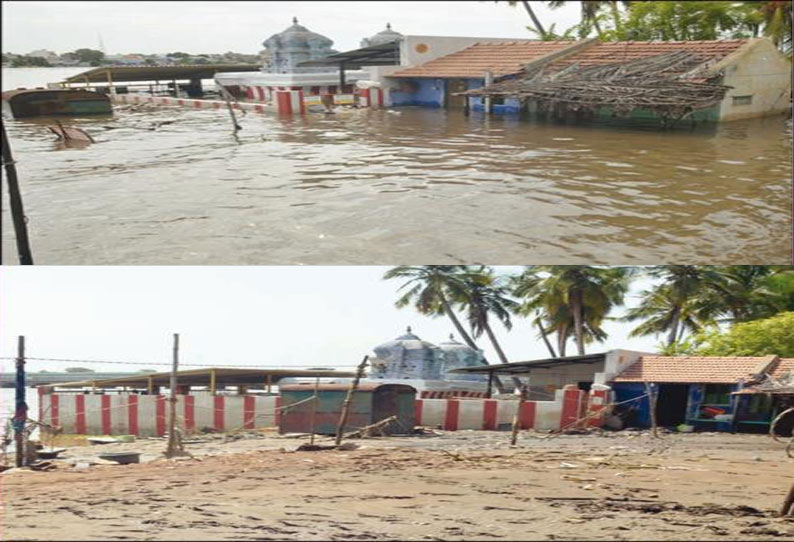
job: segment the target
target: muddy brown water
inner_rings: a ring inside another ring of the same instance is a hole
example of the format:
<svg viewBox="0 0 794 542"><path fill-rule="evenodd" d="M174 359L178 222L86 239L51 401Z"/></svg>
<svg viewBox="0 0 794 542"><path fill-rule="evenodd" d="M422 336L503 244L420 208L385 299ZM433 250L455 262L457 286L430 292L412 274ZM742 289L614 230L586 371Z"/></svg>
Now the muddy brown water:
<svg viewBox="0 0 794 542"><path fill-rule="evenodd" d="M119 106L112 117L69 121L95 137L95 145L69 148L55 141L44 120L11 120L6 123L24 193L34 257L39 264L232 264L565 263L791 263L792 139L791 120L779 117L664 132L646 127L564 125L432 109L341 110L335 115L312 114L294 119L247 113L237 138L232 136L227 112L158 107ZM11 225L5 204L3 211L3 262L16 262Z"/></svg>

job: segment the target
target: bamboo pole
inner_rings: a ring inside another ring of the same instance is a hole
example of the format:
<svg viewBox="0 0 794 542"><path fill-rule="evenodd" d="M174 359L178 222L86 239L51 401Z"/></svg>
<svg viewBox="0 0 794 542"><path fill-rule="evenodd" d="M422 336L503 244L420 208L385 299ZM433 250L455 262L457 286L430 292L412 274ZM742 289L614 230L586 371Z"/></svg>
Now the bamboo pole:
<svg viewBox="0 0 794 542"><path fill-rule="evenodd" d="M519 396L516 412L513 419L511 441L511 445L516 445L518 433L520 427L522 406L526 400L527 394L527 389L526 385L522 385Z"/></svg>
<svg viewBox="0 0 794 542"><path fill-rule="evenodd" d="M224 86L217 82L217 79L215 82L219 90L221 95L225 101L231 117L233 125L234 133L235 133L243 128L238 124L230 99L230 93L226 90Z"/></svg>
<svg viewBox="0 0 794 542"><path fill-rule="evenodd" d="M27 220L25 216L23 204L18 182L17 173L6 131L4 122L2 125L2 161L5 168L8 186L10 205L10 209L15 233L17 249L20 265L33 265L33 260L30 248L27 227Z"/></svg>
<svg viewBox="0 0 794 542"><path fill-rule="evenodd" d="M210 389L211 395L215 395L216 393L216 373L214 369L210 370Z"/></svg>
<svg viewBox="0 0 794 542"><path fill-rule="evenodd" d="M24 428L27 417L27 405L25 402L25 340L24 336L18 336L18 355L16 361L16 396L15 415L13 421L15 444L15 456L16 466L21 468L25 463L25 447Z"/></svg>
<svg viewBox="0 0 794 542"><path fill-rule="evenodd" d="M358 387L361 378L368 361L368 355L365 355L361 363L358 365L356 374L347 393L343 406L336 434L335 443L336 446L340 446L343 436L344 427L348 419L354 393Z"/></svg>

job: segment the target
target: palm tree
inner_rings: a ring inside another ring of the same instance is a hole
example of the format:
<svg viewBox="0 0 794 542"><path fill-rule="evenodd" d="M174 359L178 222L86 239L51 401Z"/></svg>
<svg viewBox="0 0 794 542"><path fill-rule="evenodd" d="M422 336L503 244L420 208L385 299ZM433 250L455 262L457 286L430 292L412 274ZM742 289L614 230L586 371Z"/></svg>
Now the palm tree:
<svg viewBox="0 0 794 542"><path fill-rule="evenodd" d="M523 7L532 21L534 28L530 29L535 33L543 40L547 39L548 34L544 27L532 8L529 1L525 0L521 0L520 2ZM519 3L519 1L513 0L508 0L507 4L512 7L516 7ZM495 0L495 4L499 1Z"/></svg>
<svg viewBox="0 0 794 542"><path fill-rule="evenodd" d="M502 323L509 331L512 327L512 322L509 314L517 308L518 303L509 297L510 290L504 282L504 278L494 276L493 270L484 266L480 266L462 271L459 276L465 285L464 289L458 291L455 300L459 305L461 309L466 310L469 325L475 338L480 337L484 332L488 337L501 362L506 365L509 361L496 337L490 324L491 314ZM521 386L522 382L518 378L512 377L515 386Z"/></svg>
<svg viewBox="0 0 794 542"><path fill-rule="evenodd" d="M461 323L452 307L451 300L461 300L467 297L470 286L468 275L468 267L463 265L428 265L424 266L397 266L388 270L384 275L384 279L404 278L408 280L399 287L398 291L405 290L395 304L399 309L412 304L419 313L434 317L445 315L449 318L459 335L470 348L478 350L477 345ZM493 381L498 393L505 393L504 386L499 378L495 377ZM483 357L484 364L489 365L488 361Z"/></svg>
<svg viewBox="0 0 794 542"><path fill-rule="evenodd" d="M458 333L469 347L476 349L476 344L463 326L453 310L449 300L450 294L459 296L466 286L460 275L461 271L465 271L467 266L457 265L428 265L424 266L399 266L389 269L384 275L384 279L402 278L407 280L403 285L399 287L398 291L406 290L395 304L400 309L413 303L415 309L422 314L434 317L445 315L449 318Z"/></svg>
<svg viewBox="0 0 794 542"><path fill-rule="evenodd" d="M470 327L475 338L479 337L485 331L502 363L510 363L494 334L489 321L489 316L493 314L509 331L512 327L510 313L518 306L517 302L508 297L510 292L503 279L494 275L492 270L483 266L468 270L460 277L465 283L466 287L456 299L462 309L466 310Z"/></svg>
<svg viewBox="0 0 794 542"><path fill-rule="evenodd" d="M670 266L655 266L648 269L647 274L662 281L659 285L641 293L642 300L639 306L628 310L623 321L635 321L641 319L649 321L632 330L631 337L668 332L667 345L671 346L682 338L685 331L694 331L714 322L714 317L721 309L709 301L714 292L724 292L725 278L716 268L709 266L672 265Z"/></svg>
<svg viewBox="0 0 794 542"><path fill-rule="evenodd" d="M581 6L581 19L580 26L588 29L591 25L595 29L598 36L602 37L603 33L599 23L600 13L605 7L609 7L616 31L620 31L622 26L617 1L598 1L584 0L580 2ZM564 6L567 2L563 0L555 0L547 2L550 8L555 9ZM620 3L627 7L631 2L625 1Z"/></svg>
<svg viewBox="0 0 794 542"><path fill-rule="evenodd" d="M585 343L606 338L606 333L601 329L601 325L612 308L623 304L632 272L629 268L588 266L551 265L528 267L523 274L514 280L514 291L515 295L525 298L524 310L541 310L550 329L557 333L558 341L558 351L561 357L565 355L565 345L569 336L573 334L579 355L585 355Z"/></svg>
<svg viewBox="0 0 794 542"><path fill-rule="evenodd" d="M692 300L688 300L682 304L677 302L669 285L663 284L658 287L641 292L642 300L639 305L628 310L622 320L629 322L640 320L643 322L630 332L629 337L636 337L669 333L667 341L668 346L681 341L685 332L694 333L699 331L712 321L704 321L700 318Z"/></svg>

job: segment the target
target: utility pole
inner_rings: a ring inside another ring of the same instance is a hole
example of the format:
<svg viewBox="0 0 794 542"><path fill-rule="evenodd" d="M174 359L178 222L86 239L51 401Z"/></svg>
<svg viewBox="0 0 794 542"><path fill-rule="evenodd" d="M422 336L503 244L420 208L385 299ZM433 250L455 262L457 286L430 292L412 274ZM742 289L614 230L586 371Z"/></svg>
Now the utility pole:
<svg viewBox="0 0 794 542"><path fill-rule="evenodd" d="M28 408L25 399L25 340L24 336L18 336L18 355L16 361L16 403L15 414L12 422L15 435L16 461L16 466L20 467L24 465L25 451L25 445L24 430L27 417Z"/></svg>
<svg viewBox="0 0 794 542"><path fill-rule="evenodd" d="M344 401L339 423L337 429L335 441L336 446L340 446L343 437L344 427L348 419L353 396L358 387L361 378L368 361L368 356L364 356L362 362L358 365L356 375L352 382Z"/></svg>

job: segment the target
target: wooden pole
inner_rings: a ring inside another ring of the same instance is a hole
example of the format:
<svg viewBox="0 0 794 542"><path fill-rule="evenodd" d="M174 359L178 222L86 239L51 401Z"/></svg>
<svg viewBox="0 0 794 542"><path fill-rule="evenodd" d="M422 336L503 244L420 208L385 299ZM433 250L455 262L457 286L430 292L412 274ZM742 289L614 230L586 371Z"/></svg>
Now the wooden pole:
<svg viewBox="0 0 794 542"><path fill-rule="evenodd" d="M366 354L361 363L358 365L356 374L346 395L337 429L335 441L335 445L340 446L343 436L344 427L348 419L353 396L358 386L368 361L368 357Z"/></svg>
<svg viewBox="0 0 794 542"><path fill-rule="evenodd" d="M486 398L491 398L492 396L492 390L494 378L494 371L489 371L488 374L488 378L487 389Z"/></svg>
<svg viewBox="0 0 794 542"><path fill-rule="evenodd" d="M794 483L790 488L786 498L780 511L780 516L794 515Z"/></svg>
<svg viewBox="0 0 794 542"><path fill-rule="evenodd" d="M655 392L651 389L651 385L647 382L644 382L645 389L648 396L650 411L650 415L652 427L652 433L654 438L658 438L658 432L656 414L656 399Z"/></svg>
<svg viewBox="0 0 794 542"><path fill-rule="evenodd" d="M491 113L492 105L492 99L490 96L486 96L483 98L484 112L487 114ZM484 78L484 86L490 86L493 82L493 73L490 71L486 71Z"/></svg>
<svg viewBox="0 0 794 542"><path fill-rule="evenodd" d="M314 390L314 394L312 404L312 409L310 423L310 429L311 433L310 440L310 445L314 445L315 433L315 423L317 407L318 399L319 377L316 377Z"/></svg>
<svg viewBox="0 0 794 542"><path fill-rule="evenodd" d="M25 340L24 336L18 336L18 355L16 361L16 406L13 424L15 440L16 456L16 466L19 467L23 466L25 462L25 449L24 428L27 417L27 405L25 401Z"/></svg>
<svg viewBox="0 0 794 542"><path fill-rule="evenodd" d="M213 368L210 372L210 390L212 395L216 395L216 373L214 369Z"/></svg>
<svg viewBox="0 0 794 542"><path fill-rule="evenodd" d="M527 395L527 389L526 385L522 385L520 392L519 398L515 415L513 420L511 440L511 445L516 445L518 433L520 428L521 415L523 403L525 402Z"/></svg>
<svg viewBox="0 0 794 542"><path fill-rule="evenodd" d="M21 265L34 265L29 243L27 227L27 220L25 216L23 204L18 182L17 173L6 131L4 122L2 125L2 161L5 168L7 180L11 215L15 233L18 256Z"/></svg>
<svg viewBox="0 0 794 542"><path fill-rule="evenodd" d="M150 396L153 392L153 381L152 377L148 377L147 380L147 392Z"/></svg>
<svg viewBox="0 0 794 542"><path fill-rule="evenodd" d="M272 385L272 374L268 374L267 376L266 383L266 391L267 393L271 393Z"/></svg>
<svg viewBox="0 0 794 542"><path fill-rule="evenodd" d="M234 134L235 133L243 128L238 124L230 99L231 96L228 90L226 90L224 86L217 82L217 79L215 82L217 87L220 91L221 95L224 99L230 114L233 124Z"/></svg>
<svg viewBox="0 0 794 542"><path fill-rule="evenodd" d="M174 341L173 346L173 356L172 367L169 384L170 392L170 413L168 433L168 444L165 456L169 458L177 455L177 447L175 426L176 418L176 407L177 399L176 395L178 362L179 340L179 335L174 333L173 337Z"/></svg>

